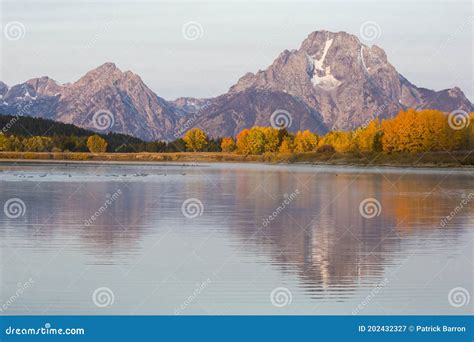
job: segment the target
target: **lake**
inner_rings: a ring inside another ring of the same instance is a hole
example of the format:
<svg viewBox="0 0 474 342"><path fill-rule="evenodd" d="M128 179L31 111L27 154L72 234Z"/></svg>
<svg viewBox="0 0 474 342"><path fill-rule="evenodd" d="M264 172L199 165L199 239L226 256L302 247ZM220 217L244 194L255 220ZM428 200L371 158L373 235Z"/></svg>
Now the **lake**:
<svg viewBox="0 0 474 342"><path fill-rule="evenodd" d="M449 314L472 314L473 274L474 204L474 172L467 170L444 170L318 166L304 165L222 164L24 164L2 163L0 167L0 257L0 314L142 314L146 315L231 314L345 314Z"/></svg>

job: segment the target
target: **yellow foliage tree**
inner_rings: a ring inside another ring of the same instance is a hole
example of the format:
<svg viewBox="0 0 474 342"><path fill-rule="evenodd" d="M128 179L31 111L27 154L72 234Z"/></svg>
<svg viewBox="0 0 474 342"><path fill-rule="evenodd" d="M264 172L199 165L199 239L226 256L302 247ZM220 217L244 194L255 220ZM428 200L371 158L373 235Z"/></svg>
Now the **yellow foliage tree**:
<svg viewBox="0 0 474 342"><path fill-rule="evenodd" d="M464 134L461 145L461 149L468 150L474 150L474 112L471 112L468 116L466 121L464 123Z"/></svg>
<svg viewBox="0 0 474 342"><path fill-rule="evenodd" d="M9 139L2 133L0 133L0 151L8 151L10 148Z"/></svg>
<svg viewBox="0 0 474 342"><path fill-rule="evenodd" d="M465 131L453 129L449 125L447 115L441 111L428 109L416 112L413 108L406 111L401 111L396 117L382 121L382 128L383 131L382 144L384 152L410 152L414 153L428 151L454 150L460 148L463 142L465 135Z"/></svg>
<svg viewBox="0 0 474 342"><path fill-rule="evenodd" d="M53 146L53 143L51 138L49 137L36 136L25 139L23 143L25 150L29 152L43 152L50 151Z"/></svg>
<svg viewBox="0 0 474 342"><path fill-rule="evenodd" d="M352 132L334 131L328 133L323 137L319 143L319 146L328 145L333 146L337 152L347 152L352 151L354 147L352 141Z"/></svg>
<svg viewBox="0 0 474 342"><path fill-rule="evenodd" d="M473 150L474 148L474 112L471 112L469 117L470 119L468 129L468 139L467 139L465 147L469 150Z"/></svg>
<svg viewBox="0 0 474 342"><path fill-rule="evenodd" d="M254 155L262 154L265 150L265 136L264 132L259 128L261 127L254 127L252 128L251 128L247 137L248 150L249 154L256 154Z"/></svg>
<svg viewBox="0 0 474 342"><path fill-rule="evenodd" d="M106 151L107 147L107 141L99 136L97 135L91 135L87 140L86 144L90 152L95 153L107 152Z"/></svg>
<svg viewBox="0 0 474 342"><path fill-rule="evenodd" d="M298 131L295 136L294 141L294 151L297 152L308 152L313 151L317 148L318 144L318 136L312 133L308 130L304 130L306 131Z"/></svg>
<svg viewBox="0 0 474 342"><path fill-rule="evenodd" d="M276 129L272 127L257 127L259 128L256 128L261 130L264 136L264 152L277 152L279 148L280 144L280 130Z"/></svg>
<svg viewBox="0 0 474 342"><path fill-rule="evenodd" d="M281 137L278 129L267 127L257 127L259 126L248 129L244 129L237 137L237 141L236 143L238 152L244 154L261 154L265 152L276 152L279 150Z"/></svg>
<svg viewBox="0 0 474 342"><path fill-rule="evenodd" d="M203 151L207 146L209 142L208 143L208 138L206 134L202 129L198 128L194 128L185 133L183 139L186 144L186 149L189 151L197 152L199 151Z"/></svg>
<svg viewBox="0 0 474 342"><path fill-rule="evenodd" d="M291 138L292 137L285 137L282 141L282 142L279 148L279 153L284 154L291 154L293 151L293 142Z"/></svg>
<svg viewBox="0 0 474 342"><path fill-rule="evenodd" d="M248 149L248 143L247 141L248 135L250 131L249 129L244 129L237 135L236 140L236 144L237 152L243 154L249 154Z"/></svg>
<svg viewBox="0 0 474 342"><path fill-rule="evenodd" d="M381 125L378 119L376 119L369 122L369 123L366 127L362 127L355 130L352 137L354 146L360 151L364 152L368 152L377 151L381 150L381 140L382 132Z"/></svg>
<svg viewBox="0 0 474 342"><path fill-rule="evenodd" d="M236 146L234 139L230 137L224 137L221 142L221 148L222 152L232 152L235 150Z"/></svg>

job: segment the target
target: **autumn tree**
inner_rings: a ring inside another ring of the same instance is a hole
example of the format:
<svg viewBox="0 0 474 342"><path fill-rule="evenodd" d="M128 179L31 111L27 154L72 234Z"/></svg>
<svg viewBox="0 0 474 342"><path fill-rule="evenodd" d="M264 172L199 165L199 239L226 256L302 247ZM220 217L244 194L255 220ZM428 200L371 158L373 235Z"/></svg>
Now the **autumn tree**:
<svg viewBox="0 0 474 342"><path fill-rule="evenodd" d="M262 154L265 150L265 135L263 131L258 127L254 127L252 128L251 128L247 137L247 142L248 146L247 148L249 153L247 154L256 154L254 155Z"/></svg>
<svg viewBox="0 0 474 342"><path fill-rule="evenodd" d="M396 116L390 119L383 120L382 125L383 136L382 139L383 152L410 152L415 153L429 151L456 150L461 147L465 138L465 130L461 129L460 130L454 129L449 126L447 115L441 111L428 109L420 111L410 109L402 111Z"/></svg>
<svg viewBox="0 0 474 342"><path fill-rule="evenodd" d="M319 142L319 146L327 145L331 145L338 152L348 152L354 149L352 138L352 132L333 131L326 134Z"/></svg>
<svg viewBox="0 0 474 342"><path fill-rule="evenodd" d="M99 136L97 135L92 135L87 139L87 143L86 144L90 152L95 153L99 153L106 152L107 146L107 141Z"/></svg>
<svg viewBox="0 0 474 342"><path fill-rule="evenodd" d="M280 130L272 127L261 127L257 128L259 129L263 132L264 136L264 152L277 152L281 143L281 137Z"/></svg>
<svg viewBox="0 0 474 342"><path fill-rule="evenodd" d="M318 136L312 133L308 130L304 130L306 131L298 131L295 136L294 141L294 151L297 152L308 152L313 151L317 148L318 142Z"/></svg>
<svg viewBox="0 0 474 342"><path fill-rule="evenodd" d="M204 151L207 146L209 142L208 137L204 131L202 129L198 128L193 128L187 132L183 138L184 141L186 145L186 150L196 152L200 151Z"/></svg>
<svg viewBox="0 0 474 342"><path fill-rule="evenodd" d="M465 148L468 150L473 150L474 148L474 112L471 112L469 118L469 124L467 128L468 134L467 140L465 144Z"/></svg>
<svg viewBox="0 0 474 342"><path fill-rule="evenodd" d="M381 151L381 139L383 134L380 122L378 119L376 119L369 122L369 123L366 127L362 127L355 130L352 137L353 143L357 150L364 152Z"/></svg>
<svg viewBox="0 0 474 342"><path fill-rule="evenodd" d="M221 142L221 148L222 152L232 152L236 149L236 145L234 139L230 137L224 137Z"/></svg>
<svg viewBox="0 0 474 342"><path fill-rule="evenodd" d="M10 149L9 139L2 133L0 133L0 151L9 151Z"/></svg>
<svg viewBox="0 0 474 342"><path fill-rule="evenodd" d="M264 142L265 138L263 132L262 132L254 127L250 129L245 129L240 132L237 136L236 147L237 145L237 151L242 154L248 155L249 154L259 154L263 153L264 149Z"/></svg>
<svg viewBox="0 0 474 342"><path fill-rule="evenodd" d="M279 148L279 153L284 154L290 154L294 152L293 147L293 140L291 136L287 136L284 138L283 139Z"/></svg>
<svg viewBox="0 0 474 342"><path fill-rule="evenodd" d="M257 127L259 126L248 129L245 129L238 134L236 143L237 147L237 151L242 154L261 154L267 152L278 152L281 142L281 135L279 132L279 130L271 127Z"/></svg>
<svg viewBox="0 0 474 342"><path fill-rule="evenodd" d="M29 152L44 152L49 151L51 150L53 146L52 139L49 137L33 136L35 137L31 137L27 138L23 141L24 149Z"/></svg>
<svg viewBox="0 0 474 342"><path fill-rule="evenodd" d="M8 139L8 143L9 151L23 151L25 150L22 139L19 138L21 137L13 136L9 136Z"/></svg>
<svg viewBox="0 0 474 342"><path fill-rule="evenodd" d="M466 122L465 120L464 126L465 126L463 130L464 132L462 139L461 145L461 149L468 150L473 150L474 148L474 112L471 112L468 116Z"/></svg>
<svg viewBox="0 0 474 342"><path fill-rule="evenodd" d="M249 129L244 129L237 135L236 140L236 151L241 154L248 154L248 143L247 141L248 135L250 131Z"/></svg>

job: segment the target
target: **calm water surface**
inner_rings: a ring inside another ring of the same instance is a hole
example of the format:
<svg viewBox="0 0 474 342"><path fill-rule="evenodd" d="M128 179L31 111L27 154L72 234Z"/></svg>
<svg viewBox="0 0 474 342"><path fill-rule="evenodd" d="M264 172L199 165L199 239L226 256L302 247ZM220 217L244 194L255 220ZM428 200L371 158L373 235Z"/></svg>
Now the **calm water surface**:
<svg viewBox="0 0 474 342"><path fill-rule="evenodd" d="M474 200L469 194L474 192L474 176L472 171L427 171L408 169L377 169L245 164L153 165L24 165L0 164L0 203L2 208L9 199L18 198L25 204L23 217L13 218L0 211L0 314L365 314L473 314L472 304L457 308L449 304L448 294L454 287L463 287L473 295ZM369 198L374 203L375 217L363 217L359 204ZM108 288L103 298L94 297L94 291L103 287ZM441 221L455 211L449 221ZM110 305L100 308L101 300Z"/></svg>

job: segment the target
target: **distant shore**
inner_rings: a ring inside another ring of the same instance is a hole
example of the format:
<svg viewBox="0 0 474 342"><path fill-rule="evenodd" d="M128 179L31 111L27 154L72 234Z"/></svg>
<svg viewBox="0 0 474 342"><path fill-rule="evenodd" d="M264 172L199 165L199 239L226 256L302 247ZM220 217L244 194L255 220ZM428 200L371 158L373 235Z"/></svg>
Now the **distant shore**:
<svg viewBox="0 0 474 342"><path fill-rule="evenodd" d="M404 153L400 154L370 153L365 154L359 153L323 153L313 152L292 154L288 155L282 154L244 155L235 153L209 152L151 153L111 153L61 152L0 152L0 162L56 162L60 163L67 162L77 163L90 162L242 162L283 163L298 163L324 165L392 166L406 167L469 168L474 168L474 151L465 151L463 152L435 152L415 154Z"/></svg>

